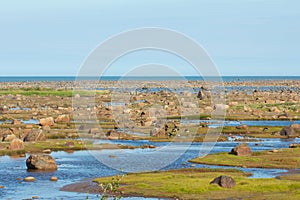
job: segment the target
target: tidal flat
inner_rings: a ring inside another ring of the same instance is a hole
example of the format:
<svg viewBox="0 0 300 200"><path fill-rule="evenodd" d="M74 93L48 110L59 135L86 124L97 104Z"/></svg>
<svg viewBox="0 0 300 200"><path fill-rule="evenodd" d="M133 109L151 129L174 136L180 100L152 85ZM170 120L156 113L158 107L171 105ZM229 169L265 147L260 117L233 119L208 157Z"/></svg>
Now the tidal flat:
<svg viewBox="0 0 300 200"><path fill-rule="evenodd" d="M207 199L209 195L213 199L222 199L235 198L250 199L260 194L262 199L275 197L276 194L283 199L299 199L297 190L299 183L298 174L277 177L287 169L299 169L300 155L299 149L300 125L300 80L246 81L233 81L213 84L200 81L181 82L168 80L152 82L134 81L83 81L78 84L73 81L9 82L0 82L0 154L3 158L1 174L4 178L0 182L0 197L4 199L15 198L31 198L36 195L42 198L78 199L76 191L64 193L58 189L63 186L88 178L114 176L122 172L101 166L102 172L93 164L95 172L84 172L76 177L75 172L80 165L76 162L68 163L67 159L85 162L81 155L91 151L115 161L121 158L124 152L132 156L132 164L136 155L146 155L173 143L188 144L192 147L174 162L158 171L144 174L137 173L126 175L120 188L124 190L124 196L184 199ZM46 154L57 156L58 170L50 174L58 176L58 183L47 182L49 178L46 172L27 172L25 162L27 157L32 154ZM236 179L237 186L232 189L226 189L213 185L209 185L210 180L219 175L227 175ZM228 154L232 148L243 143L248 144L253 151L252 157L242 157ZM212 144L217 142L206 157L198 158L199 150L204 143ZM30 175L37 177L37 181L33 183L25 183L18 180ZM10 167L17 169L11 177L6 177L5 170L11 170L4 166L8 162ZM247 177L243 173L258 172L262 177L254 179ZM225 166L240 167L238 172L224 169ZM31 186L40 188L43 193L30 191ZM23 193L11 193L18 187L22 188ZM215 104L216 97L221 97L225 100ZM100 179L96 182L111 180L111 178ZM168 155L161 154L160 159L165 159ZM47 193L46 187L51 187L51 193ZM216 111L219 111L225 115L215 115ZM70 177L64 173L70 169ZM122 100L123 95L131 97ZM203 167L215 169L206 171ZM180 183L190 183L186 187ZM89 195L90 200L97 197ZM215 135L213 139L207 135ZM157 177L151 181L149 177ZM93 171L93 166L88 169Z"/></svg>

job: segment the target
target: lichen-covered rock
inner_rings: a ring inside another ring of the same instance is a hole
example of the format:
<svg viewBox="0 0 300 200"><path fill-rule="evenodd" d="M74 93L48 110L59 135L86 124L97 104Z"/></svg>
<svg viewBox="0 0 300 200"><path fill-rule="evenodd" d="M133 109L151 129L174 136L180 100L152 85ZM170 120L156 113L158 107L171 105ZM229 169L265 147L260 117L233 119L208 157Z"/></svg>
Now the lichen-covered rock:
<svg viewBox="0 0 300 200"><path fill-rule="evenodd" d="M27 158L26 163L26 165L28 169L43 170L57 170L57 165L55 161L52 157L53 156L42 154L44 155L34 154L36 155L31 155Z"/></svg>

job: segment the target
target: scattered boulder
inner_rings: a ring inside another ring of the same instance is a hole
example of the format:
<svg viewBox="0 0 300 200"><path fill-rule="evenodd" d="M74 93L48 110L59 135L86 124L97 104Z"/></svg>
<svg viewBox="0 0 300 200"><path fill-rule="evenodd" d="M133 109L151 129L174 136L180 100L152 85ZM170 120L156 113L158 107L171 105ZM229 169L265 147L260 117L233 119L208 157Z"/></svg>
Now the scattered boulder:
<svg viewBox="0 0 300 200"><path fill-rule="evenodd" d="M212 184L217 184L221 187L226 188L231 188L235 186L236 184L235 180L232 178L228 176L220 176L214 179L214 180L209 183Z"/></svg>
<svg viewBox="0 0 300 200"><path fill-rule="evenodd" d="M294 143L292 144L290 144L289 148L300 148L300 144Z"/></svg>
<svg viewBox="0 0 300 200"><path fill-rule="evenodd" d="M33 177L27 177L23 179L25 180L23 181L28 182L35 182L36 179Z"/></svg>
<svg viewBox="0 0 300 200"><path fill-rule="evenodd" d="M244 125L237 126L236 129L248 129L248 126L244 124Z"/></svg>
<svg viewBox="0 0 300 200"><path fill-rule="evenodd" d="M12 141L17 138L16 135L12 134L8 134L10 135L5 135L2 140L5 141L10 142L8 141Z"/></svg>
<svg viewBox="0 0 300 200"><path fill-rule="evenodd" d="M300 132L300 124L293 124L290 126L293 130L294 128L294 131Z"/></svg>
<svg viewBox="0 0 300 200"><path fill-rule="evenodd" d="M23 141L25 142L40 141L44 141L46 140L46 136L44 134L42 130L38 129L32 129L32 130L28 132L26 136L24 137Z"/></svg>
<svg viewBox="0 0 300 200"><path fill-rule="evenodd" d="M74 142L70 141L69 141L65 143L64 146L72 148L75 146Z"/></svg>
<svg viewBox="0 0 300 200"><path fill-rule="evenodd" d="M90 134L94 134L94 135L98 133L102 133L101 132L99 128L93 128L89 129L88 133Z"/></svg>
<svg viewBox="0 0 300 200"><path fill-rule="evenodd" d="M118 137L119 135L119 133L115 130L109 130L108 132L107 130L106 137L114 136L112 137Z"/></svg>
<svg viewBox="0 0 300 200"><path fill-rule="evenodd" d="M240 103L237 102L229 102L229 106L236 106Z"/></svg>
<svg viewBox="0 0 300 200"><path fill-rule="evenodd" d="M42 129L46 131L50 131L51 129L51 127L47 125L45 127L44 125Z"/></svg>
<svg viewBox="0 0 300 200"><path fill-rule="evenodd" d="M55 120L56 123L70 123L70 116L68 115L59 115Z"/></svg>
<svg viewBox="0 0 300 200"><path fill-rule="evenodd" d="M229 106L224 104L215 104L213 108L213 110L222 111L229 109Z"/></svg>
<svg viewBox="0 0 300 200"><path fill-rule="evenodd" d="M197 99L198 98L201 100L203 100L204 96L204 93L200 90L197 95Z"/></svg>
<svg viewBox="0 0 300 200"><path fill-rule="evenodd" d="M28 169L41 170L57 170L57 165L55 161L52 157L52 156L44 154L42 155L38 154L34 154L29 156L26 161L26 165Z"/></svg>
<svg viewBox="0 0 300 200"><path fill-rule="evenodd" d="M14 119L12 122L13 125L21 125L22 123L20 120Z"/></svg>
<svg viewBox="0 0 300 200"><path fill-rule="evenodd" d="M231 150L231 154L233 154L239 156L251 156L252 154L251 148L246 144L245 143L240 145L239 145Z"/></svg>
<svg viewBox="0 0 300 200"><path fill-rule="evenodd" d="M150 136L159 137L167 136L166 135L166 131L163 129L155 128L151 130L150 131Z"/></svg>
<svg viewBox="0 0 300 200"><path fill-rule="evenodd" d="M287 119L289 116L287 112L285 112L276 116L278 117L276 118L281 119Z"/></svg>
<svg viewBox="0 0 300 200"><path fill-rule="evenodd" d="M280 135L283 136L288 136L288 137L296 135L295 134L295 132L293 128L289 127L287 127L283 128L280 132Z"/></svg>
<svg viewBox="0 0 300 200"><path fill-rule="evenodd" d="M81 97L80 94L75 94L74 97L76 99L80 98Z"/></svg>
<svg viewBox="0 0 300 200"><path fill-rule="evenodd" d="M40 119L40 125L43 126L53 126L54 125L54 121L53 117L46 117L48 118L44 118Z"/></svg>
<svg viewBox="0 0 300 200"><path fill-rule="evenodd" d="M24 142L22 140L18 139L15 139L11 141L9 148L11 150L23 150L24 148Z"/></svg>
<svg viewBox="0 0 300 200"><path fill-rule="evenodd" d="M271 112L280 113L281 111L276 107L272 107L268 110Z"/></svg>

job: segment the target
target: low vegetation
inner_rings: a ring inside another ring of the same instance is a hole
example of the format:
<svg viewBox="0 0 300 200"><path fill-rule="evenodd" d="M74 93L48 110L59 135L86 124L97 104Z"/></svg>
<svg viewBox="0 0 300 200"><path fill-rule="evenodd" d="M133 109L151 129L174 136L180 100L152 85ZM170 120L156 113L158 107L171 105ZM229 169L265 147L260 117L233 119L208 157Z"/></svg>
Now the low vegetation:
<svg viewBox="0 0 300 200"><path fill-rule="evenodd" d="M10 90L0 90L0 95L8 95L8 94L12 95L16 95L33 96L33 95L40 96L54 96L67 97L71 97L75 95L73 90L59 90L41 89L32 89L24 88L26 89ZM94 96L96 93L97 95L109 93L109 91L96 91L90 90L92 91L83 90L85 91L76 91L76 93L82 96Z"/></svg>
<svg viewBox="0 0 300 200"><path fill-rule="evenodd" d="M169 198L190 199L256 199L285 199L287 200L300 199L300 193L299 189L300 185L300 181L284 179L256 179L248 178L249 175L237 170L213 169L181 169L179 170L175 170L159 172L129 174L122 180L120 189L124 196L137 196ZM225 175L230 176L236 180L236 187L229 189L222 188L217 185L211 185L209 184L212 180L221 175ZM100 178L93 180L98 183L108 183L112 179L109 177L105 178Z"/></svg>
<svg viewBox="0 0 300 200"><path fill-rule="evenodd" d="M289 169L300 168L300 148L296 148L294 149L284 149L269 151L255 152L250 156L237 156L229 153L225 153L211 154L206 156L206 157L190 160L190 162L202 164L225 166L250 167L248 168L272 168Z"/></svg>

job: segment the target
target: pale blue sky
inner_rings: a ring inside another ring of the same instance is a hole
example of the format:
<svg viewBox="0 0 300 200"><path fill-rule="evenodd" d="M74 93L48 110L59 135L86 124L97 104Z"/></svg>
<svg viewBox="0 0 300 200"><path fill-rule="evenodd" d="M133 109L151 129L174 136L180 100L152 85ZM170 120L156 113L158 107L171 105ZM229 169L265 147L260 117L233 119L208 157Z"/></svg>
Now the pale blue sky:
<svg viewBox="0 0 300 200"><path fill-rule="evenodd" d="M29 0L25 1L11 0L2 0L0 6L0 75L76 75L83 61L98 44L111 36L123 31L143 27L161 27L175 30L185 34L200 43L207 51L217 66L222 75L300 75L300 1L294 0L198 0L191 1L161 0L142 1L138 0L117 1L107 0L103 1L95 0L80 1L76 0L57 0L45 1ZM151 62L173 65L178 71L192 76L193 71L185 66L185 63L169 55L150 52L132 54L119 60L110 71L111 75L115 75L119 71L126 71L126 67Z"/></svg>

